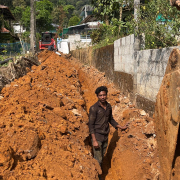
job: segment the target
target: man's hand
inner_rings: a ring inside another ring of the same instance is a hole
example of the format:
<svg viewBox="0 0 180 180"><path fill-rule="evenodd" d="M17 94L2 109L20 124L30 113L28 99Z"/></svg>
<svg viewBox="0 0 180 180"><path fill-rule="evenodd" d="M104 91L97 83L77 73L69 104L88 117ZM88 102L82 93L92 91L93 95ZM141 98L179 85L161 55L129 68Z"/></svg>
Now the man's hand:
<svg viewBox="0 0 180 180"><path fill-rule="evenodd" d="M93 145L95 149L98 149L99 147L99 145L97 141L95 141L97 140L93 141Z"/></svg>
<svg viewBox="0 0 180 180"><path fill-rule="evenodd" d="M92 138L92 143L95 149L98 149L99 147L99 145L96 139L95 134L91 134Z"/></svg>
<svg viewBox="0 0 180 180"><path fill-rule="evenodd" d="M117 125L116 127L122 130L124 130L128 128L129 124L129 122L127 123L123 126Z"/></svg>

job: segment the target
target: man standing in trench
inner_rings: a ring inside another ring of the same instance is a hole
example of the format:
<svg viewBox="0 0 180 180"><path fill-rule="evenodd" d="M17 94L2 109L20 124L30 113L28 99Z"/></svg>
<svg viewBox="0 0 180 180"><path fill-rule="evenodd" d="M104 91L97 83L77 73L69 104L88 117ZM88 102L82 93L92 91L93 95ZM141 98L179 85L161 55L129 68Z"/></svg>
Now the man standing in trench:
<svg viewBox="0 0 180 180"><path fill-rule="evenodd" d="M114 128L125 129L127 128L127 125L123 126L120 126L114 119L112 115L112 108L110 104L105 100L107 100L107 96L108 90L106 86L100 86L102 87L98 87L95 92L97 96L98 100L94 105L90 107L89 114L89 130L92 138L92 142L93 148L94 157L99 163L102 168L102 161L107 148L108 142L108 135L110 130L109 127L109 122Z"/></svg>

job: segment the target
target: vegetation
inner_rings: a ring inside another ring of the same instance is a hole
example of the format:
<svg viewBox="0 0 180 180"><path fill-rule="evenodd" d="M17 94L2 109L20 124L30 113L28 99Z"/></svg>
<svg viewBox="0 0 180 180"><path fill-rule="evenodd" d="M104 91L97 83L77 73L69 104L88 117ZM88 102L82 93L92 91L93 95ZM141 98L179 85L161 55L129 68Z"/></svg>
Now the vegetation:
<svg viewBox="0 0 180 180"><path fill-rule="evenodd" d="M66 0L41 0L36 2L36 19L37 25L36 29L38 34L37 35L43 31L52 30L52 23L59 25L58 29L58 33L62 32L62 28L66 28L69 26L77 25L81 20L80 13L83 6L87 4L91 4L94 8L94 13L99 20L103 21L103 24L99 25L99 29L92 32L91 36L94 44L98 47L104 46L113 43L115 39L134 33L137 35L145 34L145 48L160 48L164 47L177 45L179 42L178 38L180 34L180 11L177 11L176 8L169 6L169 0L157 0L145 1L146 3L140 5L137 18L135 22L133 13L134 5L134 0ZM30 4L29 0L0 0L0 4L7 5L16 18L16 21L25 27L27 31L22 37L23 40L27 40L29 35L30 19ZM8 23L3 23L8 30ZM1 17L0 22L2 24L2 19Z"/></svg>
<svg viewBox="0 0 180 180"><path fill-rule="evenodd" d="M69 21L68 26L72 26L76 25L80 22L80 18L78 16L74 16L72 17L71 17Z"/></svg>
<svg viewBox="0 0 180 180"><path fill-rule="evenodd" d="M101 26L99 30L97 30L92 33L93 43L98 47L113 43L114 39L127 35L135 33L136 35L140 35L145 34L145 49L155 48L159 48L171 46L174 46L178 44L178 38L180 34L180 11L178 11L173 7L169 5L169 0L161 1L163 0L150 1L145 4L141 4L137 16L137 20L134 20L133 11L129 10L134 8L131 1L124 3L123 7L121 12L122 2L115 0L111 1L105 0L93 0L93 4L95 8L96 15L100 17L105 23ZM105 5L105 9L101 8ZM119 31L117 30L119 25ZM128 5L128 9L126 8ZM129 13L126 12L129 11Z"/></svg>
<svg viewBox="0 0 180 180"><path fill-rule="evenodd" d="M178 38L177 38L180 34L180 11L176 11L178 10L170 5L168 0L163 1L159 0L155 0L157 1L151 1L147 4L146 5L142 5L139 12L137 24L136 22L132 22L133 26L131 27L136 30L135 31L136 34L140 34L144 33L145 35L145 39L146 47L147 49L154 48L160 48L164 47L177 45L178 41Z"/></svg>

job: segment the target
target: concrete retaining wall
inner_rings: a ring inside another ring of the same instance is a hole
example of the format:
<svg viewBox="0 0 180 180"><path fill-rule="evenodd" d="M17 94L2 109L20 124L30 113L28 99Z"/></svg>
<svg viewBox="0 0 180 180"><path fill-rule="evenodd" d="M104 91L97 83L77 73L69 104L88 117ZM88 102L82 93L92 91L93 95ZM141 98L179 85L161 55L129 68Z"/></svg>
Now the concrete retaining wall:
<svg viewBox="0 0 180 180"><path fill-rule="evenodd" d="M115 83L115 85L121 89L126 96L130 97L131 101L135 103L137 107L144 109L152 115L154 111L154 105L156 100L156 96L160 87L162 80L164 76L168 60L172 49L177 48L179 49L180 47L174 47L159 49L151 49L147 50L135 51L135 39L134 34L117 40L114 43L114 48L111 46L104 47L93 51L91 47L91 55L87 55L87 49L76 50L72 52L73 55L81 60L81 62L84 62L85 55L81 55L86 53L86 63L94 66L101 71L105 72L106 76Z"/></svg>

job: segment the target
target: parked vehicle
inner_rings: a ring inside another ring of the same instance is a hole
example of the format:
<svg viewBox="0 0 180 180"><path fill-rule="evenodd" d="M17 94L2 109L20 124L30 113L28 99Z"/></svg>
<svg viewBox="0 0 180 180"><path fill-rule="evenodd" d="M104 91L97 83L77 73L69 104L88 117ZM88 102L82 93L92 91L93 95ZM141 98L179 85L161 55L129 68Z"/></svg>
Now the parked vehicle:
<svg viewBox="0 0 180 180"><path fill-rule="evenodd" d="M42 34L42 38L39 42L39 49L42 50L46 49L54 51L52 50L56 50L56 43L54 39L53 38L52 33L48 32L43 32Z"/></svg>

